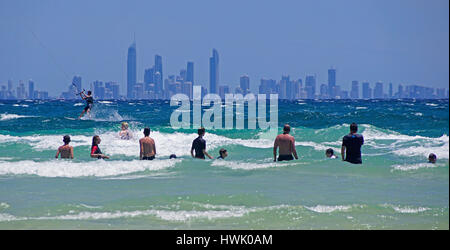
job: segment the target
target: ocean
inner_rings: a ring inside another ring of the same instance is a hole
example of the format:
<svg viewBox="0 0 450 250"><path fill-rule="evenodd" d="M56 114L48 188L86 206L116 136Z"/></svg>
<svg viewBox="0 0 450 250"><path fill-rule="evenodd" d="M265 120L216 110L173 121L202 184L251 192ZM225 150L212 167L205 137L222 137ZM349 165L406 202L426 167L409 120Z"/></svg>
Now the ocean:
<svg viewBox="0 0 450 250"><path fill-rule="evenodd" d="M229 156L224 160L199 160L190 158L191 141L196 138L196 129L171 129L170 116L175 107L170 107L169 101L97 101L90 118L76 119L84 107L83 101L0 101L0 229L445 229L449 230L449 100L442 100L319 100L279 101L279 133L286 122L291 125L299 159L291 162L273 162L271 153L275 134L259 129L208 129L205 138L208 152L217 158L220 147L227 149ZM351 122L356 122L365 141L362 151L363 165L356 165L325 157L325 150L332 147L339 156L342 137L348 133ZM143 128L151 127L151 136L156 142L157 158L153 161L139 161L139 142ZM54 156L65 134L71 135L75 160L56 160ZM108 160L91 159L89 154L93 134L102 138L100 148L112 158ZM118 137L121 121L127 121L134 136L132 140L124 141ZM427 163L428 153L435 153L438 159L436 164ZM178 159L169 159L169 154L176 154Z"/></svg>

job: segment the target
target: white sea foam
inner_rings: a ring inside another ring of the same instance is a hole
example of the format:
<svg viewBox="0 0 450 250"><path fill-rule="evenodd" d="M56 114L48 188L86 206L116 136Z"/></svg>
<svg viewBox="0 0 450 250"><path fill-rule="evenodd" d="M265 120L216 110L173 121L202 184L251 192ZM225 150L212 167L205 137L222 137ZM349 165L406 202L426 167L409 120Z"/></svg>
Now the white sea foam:
<svg viewBox="0 0 450 250"><path fill-rule="evenodd" d="M392 166L393 170L404 171L409 171L416 170L424 168L434 168L442 166L446 165L445 164L441 164L423 163L417 163L419 164L414 164L396 165Z"/></svg>
<svg viewBox="0 0 450 250"><path fill-rule="evenodd" d="M85 104L83 103L76 103L72 106L83 106Z"/></svg>
<svg viewBox="0 0 450 250"><path fill-rule="evenodd" d="M220 160L220 159L212 162L211 166L225 167L233 169L252 170L257 169L276 168L302 164L301 162L284 162L286 163L278 162L256 162L252 163L248 162L230 161Z"/></svg>
<svg viewBox="0 0 450 250"><path fill-rule="evenodd" d="M386 204L384 204L383 207L386 207L391 208L395 211L399 213L412 214L424 212L432 209L425 207L419 207L401 206Z"/></svg>
<svg viewBox="0 0 450 250"><path fill-rule="evenodd" d="M156 171L166 169L172 167L177 163L181 162L181 159L174 159L146 161L132 160L134 161L121 161L97 160L87 161L89 162L75 162L64 160L54 160L42 162L26 161L10 162L0 161L0 175L35 175L43 177L88 177L92 176L97 177L116 176L145 171Z"/></svg>
<svg viewBox="0 0 450 250"><path fill-rule="evenodd" d="M1 202L0 205L0 209L6 209L10 207L10 205L9 204L5 202Z"/></svg>
<svg viewBox="0 0 450 250"><path fill-rule="evenodd" d="M25 118L36 117L34 116L29 116L23 115L11 114L3 113L5 114L0 114L0 121L4 121L14 119Z"/></svg>
<svg viewBox="0 0 450 250"><path fill-rule="evenodd" d="M303 206L307 209L314 212L321 213L331 213L336 211L341 212L345 212L349 211L352 207L353 206L342 205L336 206L318 205L313 207Z"/></svg>

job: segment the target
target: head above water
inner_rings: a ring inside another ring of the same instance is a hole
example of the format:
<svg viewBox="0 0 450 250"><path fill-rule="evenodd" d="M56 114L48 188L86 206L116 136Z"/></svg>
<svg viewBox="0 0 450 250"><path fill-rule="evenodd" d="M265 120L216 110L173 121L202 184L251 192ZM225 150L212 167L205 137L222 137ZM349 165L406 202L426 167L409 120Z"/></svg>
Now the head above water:
<svg viewBox="0 0 450 250"><path fill-rule="evenodd" d="M126 122L122 122L121 125L122 130L125 130L129 128L129 124Z"/></svg>
<svg viewBox="0 0 450 250"><path fill-rule="evenodd" d="M169 159L175 159L178 157L174 154L171 154L169 157Z"/></svg>
<svg viewBox="0 0 450 250"><path fill-rule="evenodd" d="M291 129L289 124L285 124L283 128L283 132L286 134L289 134Z"/></svg>
<svg viewBox="0 0 450 250"><path fill-rule="evenodd" d="M352 123L350 126L350 132L352 133L356 133L358 131L358 127L356 123Z"/></svg>
<svg viewBox="0 0 450 250"><path fill-rule="evenodd" d="M334 150L332 148L328 148L326 151L326 156L329 157L333 156L334 154Z"/></svg>
<svg viewBox="0 0 450 250"><path fill-rule="evenodd" d="M143 132L145 136L149 136L150 134L150 128L146 127L146 129L145 127Z"/></svg>
<svg viewBox="0 0 450 250"><path fill-rule="evenodd" d="M434 153L430 153L428 157L429 162L432 163L436 163L437 157Z"/></svg>
<svg viewBox="0 0 450 250"><path fill-rule="evenodd" d="M201 127L203 128L199 128L198 130L198 134L199 136L203 136L205 133L205 128Z"/></svg>
<svg viewBox="0 0 450 250"><path fill-rule="evenodd" d="M223 158L227 157L228 155L227 150L223 148L222 147L219 151L220 156Z"/></svg>
<svg viewBox="0 0 450 250"><path fill-rule="evenodd" d="M98 135L94 135L96 136L93 136L92 141L92 146L100 144L101 140L99 136Z"/></svg>
<svg viewBox="0 0 450 250"><path fill-rule="evenodd" d="M71 140L69 135L65 135L63 138L63 142L66 144L69 144Z"/></svg>

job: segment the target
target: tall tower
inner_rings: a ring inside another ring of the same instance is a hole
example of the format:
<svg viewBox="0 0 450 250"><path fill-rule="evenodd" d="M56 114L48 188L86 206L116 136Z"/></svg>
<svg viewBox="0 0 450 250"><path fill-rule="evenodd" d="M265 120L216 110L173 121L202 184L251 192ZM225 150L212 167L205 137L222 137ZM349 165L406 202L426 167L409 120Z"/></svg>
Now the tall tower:
<svg viewBox="0 0 450 250"><path fill-rule="evenodd" d="M328 94L330 99L332 99L336 97L336 93L335 89L336 83L336 69L329 69L328 72Z"/></svg>
<svg viewBox="0 0 450 250"><path fill-rule="evenodd" d="M192 62L187 62L187 69L186 78L186 82L191 82L193 86L194 84L194 63Z"/></svg>
<svg viewBox="0 0 450 250"><path fill-rule="evenodd" d="M28 83L28 98L30 99L34 99L34 84L33 80L30 79Z"/></svg>
<svg viewBox="0 0 450 250"><path fill-rule="evenodd" d="M214 93L218 94L219 86L218 88L219 82L219 55L216 49L213 49L213 54L211 58L210 56L210 93Z"/></svg>
<svg viewBox="0 0 450 250"><path fill-rule="evenodd" d="M161 93L163 90L163 74L162 57L159 55L155 55L155 59L154 72L155 76L154 78L155 84L155 88L158 93ZM157 76L157 74L159 71L159 76Z"/></svg>
<svg viewBox="0 0 450 250"><path fill-rule="evenodd" d="M136 66L137 62L136 55L136 42L134 41L132 45L128 48L127 67L127 98L129 99L133 99L134 97L133 90L136 83L137 71Z"/></svg>

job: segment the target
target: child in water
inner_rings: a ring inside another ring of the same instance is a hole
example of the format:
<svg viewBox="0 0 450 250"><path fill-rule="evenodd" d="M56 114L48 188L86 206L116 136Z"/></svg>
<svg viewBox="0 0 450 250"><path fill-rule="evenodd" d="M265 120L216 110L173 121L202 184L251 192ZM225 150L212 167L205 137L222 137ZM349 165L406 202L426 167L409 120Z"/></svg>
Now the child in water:
<svg viewBox="0 0 450 250"><path fill-rule="evenodd" d="M70 137L69 135L65 135L63 138L64 145L60 146L57 151L56 154L55 158L58 158L61 153L61 159L72 159L74 158L73 153L73 147L69 145L70 141Z"/></svg>
<svg viewBox="0 0 450 250"><path fill-rule="evenodd" d="M334 150L332 148L328 148L326 151L326 156L327 158L336 159L337 157L338 156L334 155Z"/></svg>
<svg viewBox="0 0 450 250"><path fill-rule="evenodd" d="M101 140L99 136L97 135L95 135L92 140L91 153L91 158L105 159L109 159L109 157L103 154L100 149L98 145L100 144Z"/></svg>
<svg viewBox="0 0 450 250"><path fill-rule="evenodd" d="M119 133L119 137L123 140L129 140L133 138L132 133L128 130L129 126L127 122L122 122L121 127L121 131Z"/></svg>

